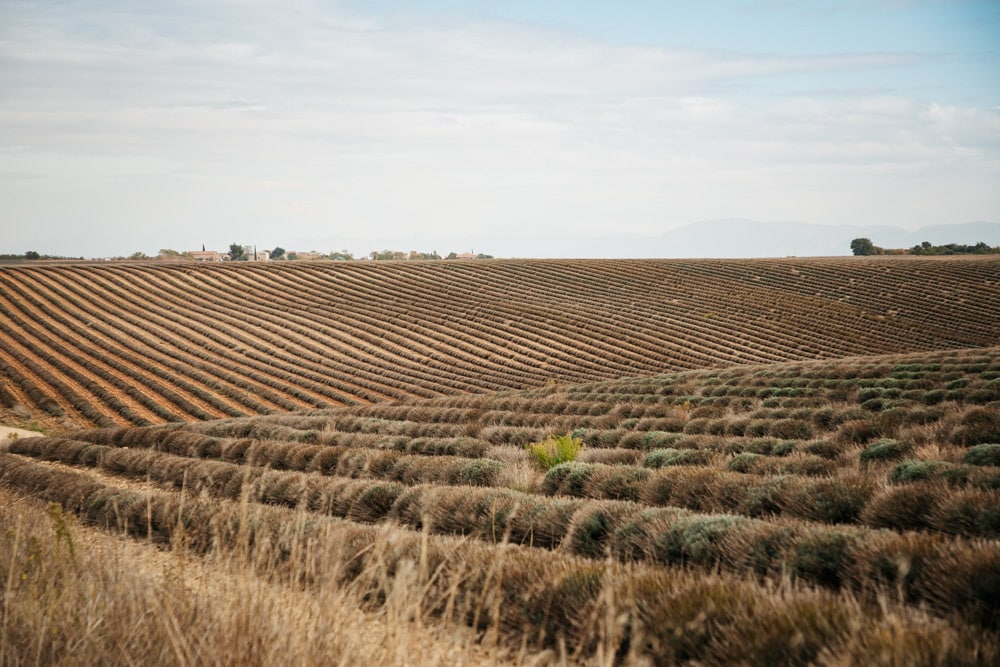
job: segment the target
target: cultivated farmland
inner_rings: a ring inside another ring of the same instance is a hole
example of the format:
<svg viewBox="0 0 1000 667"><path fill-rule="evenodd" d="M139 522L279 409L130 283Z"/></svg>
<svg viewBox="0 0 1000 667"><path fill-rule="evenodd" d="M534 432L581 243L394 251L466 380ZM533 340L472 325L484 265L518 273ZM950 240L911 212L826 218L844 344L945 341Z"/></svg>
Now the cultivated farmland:
<svg viewBox="0 0 1000 667"><path fill-rule="evenodd" d="M989 257L963 258L860 258L764 260L399 262L249 266L105 265L6 266L0 270L0 421L35 422L53 429L193 421L508 389L741 364L994 345L1000 340L1000 261Z"/></svg>
<svg viewBox="0 0 1000 667"><path fill-rule="evenodd" d="M54 383L35 385L64 411L49 437L13 439L0 454L2 512L3 642L0 663L57 662L69 646L94 662L194 663L347 662L402 664L510 663L677 664L996 664L1000 657L1000 264L991 259L866 259L648 262L524 262L318 267L31 267L3 270L4 305L12 315L3 334L23 347L3 349L8 367L24 373L7 391L27 406L29 362L58 376L74 401ZM310 350L316 350L314 384L352 381L346 367L366 369L373 394L296 406L295 396L320 395L303 384ZM527 447L559 433L582 445L576 459L543 468ZM158 304L152 285L218 285L212 303L192 289L153 308L128 304L126 285ZM181 381L201 390L205 416L179 411ZM170 404L158 418L122 419L121 405L137 411L141 395L149 406ZM377 302L328 287L350 280L381 296ZM122 404L114 407L92 391L101 376ZM272 288L250 297L256 284L299 286L280 301ZM208 419L209 396L233 409L225 419ZM85 283L91 291L64 304L55 297ZM358 325L363 316L388 328L384 338ZM243 289L245 299L228 311L221 301ZM162 400L155 386L177 393L178 402ZM70 429L66 417L101 428ZM95 296L114 282L120 296ZM261 406L238 403L243 390Z"/></svg>

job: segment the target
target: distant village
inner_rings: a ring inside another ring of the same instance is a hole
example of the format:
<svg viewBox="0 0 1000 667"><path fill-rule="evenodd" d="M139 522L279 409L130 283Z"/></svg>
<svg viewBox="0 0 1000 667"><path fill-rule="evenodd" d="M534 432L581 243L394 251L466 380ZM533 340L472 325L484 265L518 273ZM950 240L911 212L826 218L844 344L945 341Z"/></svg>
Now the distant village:
<svg viewBox="0 0 1000 667"><path fill-rule="evenodd" d="M454 260L491 259L492 256L480 253L468 252L458 253L452 252L443 257L435 251L428 252L411 251L407 252L387 250L373 251L366 256L356 257L346 249L325 253L313 251L287 251L279 246L269 250L250 245L234 244L230 245L229 250L225 252L208 251L203 248L199 251L187 251L176 255L181 259L191 259L197 261L215 262L224 261L309 261L326 260L343 261L366 260ZM172 251L161 250L160 257Z"/></svg>
<svg viewBox="0 0 1000 667"><path fill-rule="evenodd" d="M157 255L151 256L141 252L136 252L128 256L102 258L102 261L171 261L220 262L318 261L413 260L470 260L493 259L493 255L471 252L451 252L443 256L434 251L428 252L411 251L407 252L390 250L374 251L365 256L356 257L346 249L324 253L313 251L288 251L280 247L269 249L259 249L254 245L232 243L227 251L207 250L204 245L200 250L179 251L171 249L161 249ZM9 254L0 255L0 260L64 260L85 259L40 254L36 251L27 251L23 255Z"/></svg>

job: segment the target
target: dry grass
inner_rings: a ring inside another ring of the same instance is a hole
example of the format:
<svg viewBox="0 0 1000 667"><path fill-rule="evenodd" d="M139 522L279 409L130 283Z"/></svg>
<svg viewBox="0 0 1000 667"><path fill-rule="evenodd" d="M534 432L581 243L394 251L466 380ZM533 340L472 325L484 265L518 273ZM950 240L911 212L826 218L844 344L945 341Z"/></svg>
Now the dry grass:
<svg viewBox="0 0 1000 667"><path fill-rule="evenodd" d="M799 586L788 580L768 585L732 576L593 561L506 545L489 546L386 526L361 529L333 521L316 523L294 510L265 511L222 503L224 512L239 512L252 534L235 525L228 539L208 545L197 534L174 529L163 548L78 526L54 504L49 506L0 490L4 511L0 515L0 566L4 596L0 665L45 664L336 664L379 665L526 664L674 664L691 660L705 664L760 663L778 664L884 662L887 657L918 657L930 664L989 664L1000 656L995 635L957 621L937 618L885 598L881 605L862 604L850 595ZM572 533L585 540L597 515L579 513ZM196 499L189 500L192 512L212 511Z"/></svg>
<svg viewBox="0 0 1000 667"><path fill-rule="evenodd" d="M213 558L199 559L181 547L180 538L165 549L78 526L55 505L48 506L0 489L0 534L0 556L4 595L0 665L61 664L223 665L310 665L353 664L384 665L525 664L509 647L488 646L465 624L428 622L419 597L422 587L415 569L390 578L388 572L373 572L387 592L383 606L371 607L358 587L339 585L337 572L328 572L308 587L290 585L268 572L255 571L239 553L217 552Z"/></svg>

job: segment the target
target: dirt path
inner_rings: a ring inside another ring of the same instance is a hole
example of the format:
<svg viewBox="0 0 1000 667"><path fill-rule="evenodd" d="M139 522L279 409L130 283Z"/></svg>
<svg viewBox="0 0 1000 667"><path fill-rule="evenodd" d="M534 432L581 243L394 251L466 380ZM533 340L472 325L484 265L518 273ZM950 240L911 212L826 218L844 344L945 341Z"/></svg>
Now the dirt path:
<svg viewBox="0 0 1000 667"><path fill-rule="evenodd" d="M36 431L0 425L0 443L12 439L26 437L43 436L43 433Z"/></svg>

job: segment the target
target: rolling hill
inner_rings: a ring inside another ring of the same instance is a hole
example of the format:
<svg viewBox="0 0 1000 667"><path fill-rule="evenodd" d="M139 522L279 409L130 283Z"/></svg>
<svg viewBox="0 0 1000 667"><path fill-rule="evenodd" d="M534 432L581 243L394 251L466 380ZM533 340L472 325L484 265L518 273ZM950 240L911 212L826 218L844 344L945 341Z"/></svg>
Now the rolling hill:
<svg viewBox="0 0 1000 667"><path fill-rule="evenodd" d="M435 396L487 392L709 367L993 345L1000 342L1000 261L991 257L931 258L893 257L744 260L545 260L446 262L271 263L267 265L33 264L0 266L0 420L13 424L36 423L58 432L87 426L142 425L258 415Z"/></svg>

